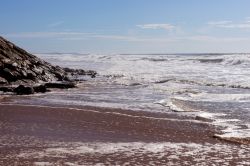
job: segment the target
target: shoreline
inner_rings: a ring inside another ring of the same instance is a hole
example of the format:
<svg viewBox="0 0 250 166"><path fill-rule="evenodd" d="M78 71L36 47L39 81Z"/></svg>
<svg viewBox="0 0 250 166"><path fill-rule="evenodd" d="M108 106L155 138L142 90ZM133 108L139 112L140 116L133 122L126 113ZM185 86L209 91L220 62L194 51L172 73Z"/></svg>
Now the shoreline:
<svg viewBox="0 0 250 166"><path fill-rule="evenodd" d="M56 108L44 106L28 106L1 104L0 109L0 165L10 165L16 162L23 164L31 164L37 162L45 161L51 163L55 163L61 160L66 166L65 162L70 161L78 161L87 162L89 154L85 154L87 146L88 149L94 147L97 149L107 145L106 149L122 146L133 148L136 146L143 146L138 149L147 147L148 145L157 146L183 146L203 146L200 150L206 148L206 145L216 145L232 147L240 149L242 145L228 142L217 139L213 137L215 130L205 123L196 123L183 119L178 121L166 116L162 118L157 117L157 115L152 113L135 112L127 110L104 108L91 107L73 108ZM91 159L106 162L105 157L106 153L99 156L98 151L90 157ZM113 154L108 155L113 160L123 160ZM84 147L84 154L79 153L79 147ZM189 159L191 163L195 163L194 159L191 154ZM50 150L55 150L56 156L49 153ZM216 157L216 154L210 153L209 157ZM58 158L59 154L64 154L63 158ZM148 158L147 152L145 152L144 159ZM70 155L68 151L73 151L74 155ZM170 156L166 152L165 157L166 159ZM134 158L137 154L133 154L130 158ZM140 161L143 165L147 161ZM43 154L41 157L34 154ZM122 152L120 157L126 155ZM94 160L92 164L98 164ZM171 149L165 150L170 153Z"/></svg>
<svg viewBox="0 0 250 166"><path fill-rule="evenodd" d="M186 134L189 138L193 138L193 142L199 142L201 135L205 137L204 139L205 141L214 142L213 135L215 131L207 123L201 122L194 123L189 119L177 119L177 117L173 117L166 115L163 117L158 113L154 113L138 111L133 111L114 108L109 108L93 107L91 106L70 108L64 107L43 106L11 104L1 104L0 112L2 121L7 121L11 118L12 122L17 121L21 123L27 122L32 124L45 122L60 123L64 124L64 121L66 121L74 123L74 127L79 127L78 124L84 123L85 127L90 127L90 124L94 124L94 129L100 127L105 130L101 131L109 130L111 129L119 133L122 129L125 132L129 132L133 129L136 136L140 138L141 141L164 141L175 138L175 141L185 142L185 138L178 138L178 134L170 134L174 132L174 133L183 132L182 134ZM157 131L151 131L154 135L147 135L150 137L145 137L142 135L149 134L146 130L151 128L158 129ZM35 122L38 117L39 121ZM154 137L160 135L162 137ZM53 118L54 122L51 121ZM149 128L147 128L147 124ZM101 122L103 123L96 123Z"/></svg>

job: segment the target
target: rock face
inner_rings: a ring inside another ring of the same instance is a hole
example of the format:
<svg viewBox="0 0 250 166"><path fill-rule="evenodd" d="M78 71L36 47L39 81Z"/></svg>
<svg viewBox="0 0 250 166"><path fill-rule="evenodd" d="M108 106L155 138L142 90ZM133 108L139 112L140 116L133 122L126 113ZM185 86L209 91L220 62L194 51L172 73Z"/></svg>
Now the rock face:
<svg viewBox="0 0 250 166"><path fill-rule="evenodd" d="M18 87L14 89L14 92L18 95L25 95L34 94L34 90L33 87L26 87L22 85L19 85Z"/></svg>
<svg viewBox="0 0 250 166"><path fill-rule="evenodd" d="M45 83L44 87L45 86L47 88L51 88L64 89L75 88L76 87L75 83L71 82L61 82L59 83Z"/></svg>
<svg viewBox="0 0 250 166"><path fill-rule="evenodd" d="M67 81L68 79L66 75L66 72L61 68L57 66L54 66L44 61L29 53L10 42L0 36L0 85L7 84L18 84L16 85L31 83L43 82L62 81Z"/></svg>
<svg viewBox="0 0 250 166"><path fill-rule="evenodd" d="M93 77L91 78L95 78L97 74L97 72L92 70L89 70L77 69L63 68L65 72L66 72L72 76L75 75L87 75Z"/></svg>

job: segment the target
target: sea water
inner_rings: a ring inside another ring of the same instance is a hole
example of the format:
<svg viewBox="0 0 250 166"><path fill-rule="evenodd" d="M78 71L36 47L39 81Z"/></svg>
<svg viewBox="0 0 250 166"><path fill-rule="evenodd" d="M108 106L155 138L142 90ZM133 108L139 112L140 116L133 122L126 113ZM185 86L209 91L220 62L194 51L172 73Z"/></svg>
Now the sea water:
<svg viewBox="0 0 250 166"><path fill-rule="evenodd" d="M90 106L95 106L117 108L133 110L160 112L183 115L187 117L197 117L204 120L221 129L221 133L216 136L224 138L250 139L250 54L142 54L138 55L126 54L101 55L93 54L36 54L41 58L55 65L78 69L94 70L98 72L98 76L92 79L88 78L84 78L85 82L79 85L79 88L67 91L60 91L42 95L32 101L34 102L48 104L48 103L55 104Z"/></svg>

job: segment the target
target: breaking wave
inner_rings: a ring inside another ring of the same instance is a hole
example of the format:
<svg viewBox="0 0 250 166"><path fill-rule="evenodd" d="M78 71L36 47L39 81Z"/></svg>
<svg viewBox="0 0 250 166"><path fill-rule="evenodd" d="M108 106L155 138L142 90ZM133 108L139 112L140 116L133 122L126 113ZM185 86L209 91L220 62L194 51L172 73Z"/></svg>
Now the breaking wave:
<svg viewBox="0 0 250 166"><path fill-rule="evenodd" d="M220 134L215 136L225 139L242 140L250 136L245 134L249 132L249 126L246 130L239 126L246 122L250 115L248 110L250 106L250 54L191 54L185 55L181 54L165 55L156 54L148 55L99 55L89 54L83 55L62 54L58 55L46 55L44 59L54 64L62 66L78 68L87 68L98 72L106 84L99 84L105 87L98 87L99 76L93 80L94 88L95 93L91 92L79 92L79 95L83 95L81 102L89 101L88 105L114 106L141 110L158 111L170 111L183 112L177 114L195 114L194 119L204 121L223 128ZM100 100L105 97L109 100ZM115 89L113 84L118 85ZM232 121L235 119L240 121Z"/></svg>
<svg viewBox="0 0 250 166"><path fill-rule="evenodd" d="M190 59L196 61L197 61L201 63L212 63L226 65L234 65L232 66L237 65L246 64L250 64L250 55L246 54L231 54L229 55L219 55L210 57L200 58Z"/></svg>
<svg viewBox="0 0 250 166"><path fill-rule="evenodd" d="M145 60L153 62L160 62L169 61L169 59L163 58L144 58L146 57L139 59L141 60Z"/></svg>
<svg viewBox="0 0 250 166"><path fill-rule="evenodd" d="M214 87L225 87L229 88L246 89L250 89L250 84L249 86L247 85L234 84L226 83L227 82L223 83L216 82L212 83L214 82L208 82L196 80L181 79L175 78L168 78L170 79L165 79L153 82L153 83L158 84L163 84L165 83L172 82L184 84L197 85L201 86Z"/></svg>
<svg viewBox="0 0 250 166"><path fill-rule="evenodd" d="M250 144L250 125L247 119L243 119L238 117L240 116L238 111L232 111L233 109L229 111L220 112L214 111L216 112L207 112L207 108L200 107L199 103L209 103L214 106L208 108L208 110L212 108L216 110L216 103L227 103L231 103L231 105L236 105L234 104L240 102L243 108L236 106L236 110L241 110L241 113L248 117L249 115L248 110L243 110L245 106L242 104L246 103L250 103L250 94L217 94L201 93L196 94L190 94L185 97L178 96L180 97L174 97L155 102L169 108L172 111L177 112L181 112L185 113L192 112L195 120L202 121L210 124L218 128L221 131L213 137L217 138L232 142L235 142L243 144Z"/></svg>
<svg viewBox="0 0 250 166"><path fill-rule="evenodd" d="M217 59L196 59L201 63L220 63L224 61L224 59L219 58Z"/></svg>

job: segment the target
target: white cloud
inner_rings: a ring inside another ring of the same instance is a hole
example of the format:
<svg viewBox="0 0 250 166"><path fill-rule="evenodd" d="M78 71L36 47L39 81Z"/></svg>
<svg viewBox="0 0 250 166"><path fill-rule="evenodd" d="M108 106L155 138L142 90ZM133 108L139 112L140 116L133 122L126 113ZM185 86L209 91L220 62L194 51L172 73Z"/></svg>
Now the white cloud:
<svg viewBox="0 0 250 166"><path fill-rule="evenodd" d="M231 29L236 28L241 29L250 28L250 20L246 19L245 21L239 23L235 23L231 21L218 21L208 22L207 24L214 27L221 28L233 28Z"/></svg>
<svg viewBox="0 0 250 166"><path fill-rule="evenodd" d="M224 20L226 21L212 21L207 23L208 25L212 25L216 26L229 24L233 22L232 21L228 21Z"/></svg>
<svg viewBox="0 0 250 166"><path fill-rule="evenodd" d="M175 28L176 27L170 24L144 24L142 25L137 25L137 27L144 29L160 29L171 30Z"/></svg>

